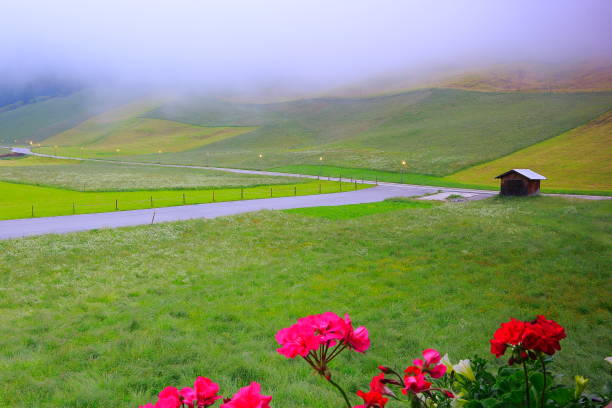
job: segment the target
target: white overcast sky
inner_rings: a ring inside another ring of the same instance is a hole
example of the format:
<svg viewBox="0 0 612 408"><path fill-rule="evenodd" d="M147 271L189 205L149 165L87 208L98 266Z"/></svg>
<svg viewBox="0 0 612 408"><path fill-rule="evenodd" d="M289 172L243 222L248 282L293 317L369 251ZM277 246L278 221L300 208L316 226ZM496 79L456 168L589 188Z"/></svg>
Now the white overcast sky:
<svg viewBox="0 0 612 408"><path fill-rule="evenodd" d="M87 78L112 77L124 80L212 84L269 80L340 81L401 68L450 63L469 60L488 61L562 61L612 56L612 0L453 0L447 1L371 0L282 1L264 0L166 0L0 0L0 74L27 77L51 72Z"/></svg>

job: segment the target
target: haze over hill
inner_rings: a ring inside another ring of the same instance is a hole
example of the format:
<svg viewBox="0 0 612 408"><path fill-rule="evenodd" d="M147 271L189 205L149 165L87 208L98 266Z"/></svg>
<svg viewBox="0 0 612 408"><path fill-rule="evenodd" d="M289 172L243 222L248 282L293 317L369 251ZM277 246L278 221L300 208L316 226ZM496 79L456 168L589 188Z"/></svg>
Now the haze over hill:
<svg viewBox="0 0 612 408"><path fill-rule="evenodd" d="M127 2L118 0L92 1L61 0L50 2L25 0L3 4L0 16L0 77L14 83L23 83L42 77L53 76L80 83L106 86L110 83L140 87L239 94L267 93L277 95L313 94L393 72L403 71L410 77L451 68L452 73L471 71L476 67L504 66L524 62L564 66L575 61L609 60L612 53L611 3L605 0L517 1L501 3L479 0L466 3L447 0L427 2L385 0L381 1L293 2L270 0L254 3L232 0L220 3L186 1L162 4L141 0ZM512 79L507 86L485 78L482 84L493 89L500 87L520 88ZM462 80L458 85L472 89L473 85ZM528 79L541 89L539 81Z"/></svg>

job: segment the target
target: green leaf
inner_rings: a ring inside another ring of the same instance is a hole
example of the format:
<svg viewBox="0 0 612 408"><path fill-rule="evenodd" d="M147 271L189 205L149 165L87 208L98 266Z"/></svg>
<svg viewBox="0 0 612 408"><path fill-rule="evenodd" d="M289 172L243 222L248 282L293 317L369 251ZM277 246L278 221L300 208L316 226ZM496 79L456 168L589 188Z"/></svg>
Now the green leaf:
<svg viewBox="0 0 612 408"><path fill-rule="evenodd" d="M530 375L529 379L532 386L538 393L541 393L544 387L544 376L543 374L539 372L535 372Z"/></svg>
<svg viewBox="0 0 612 408"><path fill-rule="evenodd" d="M570 388L565 387L563 388L558 388L551 391L547 394L547 398L551 399L561 406L564 406L568 404L573 400L574 396L574 391Z"/></svg>
<svg viewBox="0 0 612 408"><path fill-rule="evenodd" d="M495 408L498 404L499 401L495 399L491 398L487 398L487 399L480 401L481 405L485 408Z"/></svg>

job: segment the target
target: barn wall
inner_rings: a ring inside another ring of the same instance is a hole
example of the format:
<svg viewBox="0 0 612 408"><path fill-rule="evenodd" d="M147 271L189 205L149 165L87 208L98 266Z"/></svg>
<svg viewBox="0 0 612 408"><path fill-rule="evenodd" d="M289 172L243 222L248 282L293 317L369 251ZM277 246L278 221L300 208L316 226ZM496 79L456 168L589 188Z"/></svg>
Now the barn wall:
<svg viewBox="0 0 612 408"><path fill-rule="evenodd" d="M538 194L540 190L540 180L529 180L528 183L528 195L531 195Z"/></svg>

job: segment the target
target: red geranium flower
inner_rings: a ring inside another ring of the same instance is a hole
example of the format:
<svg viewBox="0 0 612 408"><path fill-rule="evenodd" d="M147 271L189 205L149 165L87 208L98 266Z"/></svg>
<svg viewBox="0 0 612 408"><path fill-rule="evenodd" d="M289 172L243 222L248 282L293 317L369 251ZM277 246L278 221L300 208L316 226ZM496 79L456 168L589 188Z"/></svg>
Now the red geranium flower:
<svg viewBox="0 0 612 408"><path fill-rule="evenodd" d="M561 349L559 341L566 337L564 328L554 321L546 319L543 315L539 315L536 319L530 322L524 322L513 318L508 322L502 323L500 327L494 334L493 339L490 340L491 352L498 357L502 356L505 352L508 346L516 347L520 347L520 354L522 358L528 358L529 354L523 350L531 350L545 353L551 355Z"/></svg>
<svg viewBox="0 0 612 408"><path fill-rule="evenodd" d="M356 408L384 408L388 400L388 399L384 397L381 393L371 390L367 393L363 392L362 390L357 391L357 395L363 399L364 404L353 407Z"/></svg>
<svg viewBox="0 0 612 408"><path fill-rule="evenodd" d="M432 383L427 381L422 373L414 376L404 376L404 382L405 388L401 390L403 394L407 395L408 392L419 393L429 390Z"/></svg>

